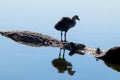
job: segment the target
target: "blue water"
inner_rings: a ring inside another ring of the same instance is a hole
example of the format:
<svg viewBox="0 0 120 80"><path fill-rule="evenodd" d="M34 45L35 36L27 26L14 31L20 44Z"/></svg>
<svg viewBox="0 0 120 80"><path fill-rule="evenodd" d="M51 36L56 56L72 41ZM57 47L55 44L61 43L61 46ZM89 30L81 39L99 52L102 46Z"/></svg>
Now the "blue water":
<svg viewBox="0 0 120 80"><path fill-rule="evenodd" d="M54 0L50 1L46 0L41 1L39 0L2 0L4 1L0 1L0 30L26 30L50 35L58 39L60 39L60 32L56 31L54 28L55 23L64 16L72 17L72 16L77 14L80 17L81 21L77 21L77 25L73 29L69 30L67 36L67 40L78 43L82 43L88 46L95 48L99 47L102 49L106 50L112 47L117 46L120 44L119 39L120 29L120 25L119 21L120 17L120 11L119 9L120 5L120 1L118 0L110 1L112 0L105 0L107 1L102 0L98 1L94 0L70 0L72 1L66 0L57 0L59 1ZM58 56L59 52L59 48L43 47L35 48L37 47L32 47L20 44L2 36L0 36L0 80L39 80L41 79L48 80L52 79L57 80L77 80L79 79L86 80L90 79L91 80L99 79L104 80L104 79L111 80L119 80L120 78L119 73L120 75L120 73L106 66L103 61L96 61L96 59L89 55L83 55L85 56L74 54L76 55L70 56L68 55L68 51L66 51L66 55L65 56L66 60L70 62L73 66L73 70L75 70L76 71L74 75L70 76L66 70L64 73L58 73L58 71L52 64L52 60L59 57Z"/></svg>

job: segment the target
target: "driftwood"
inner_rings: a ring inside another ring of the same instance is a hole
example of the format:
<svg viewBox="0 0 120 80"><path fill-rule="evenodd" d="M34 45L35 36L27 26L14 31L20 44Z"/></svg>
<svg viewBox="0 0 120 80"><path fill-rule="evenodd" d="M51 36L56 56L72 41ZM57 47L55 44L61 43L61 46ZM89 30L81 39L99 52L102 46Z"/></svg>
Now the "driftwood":
<svg viewBox="0 0 120 80"><path fill-rule="evenodd" d="M0 31L0 33L1 35L9 38L19 43L30 46L35 47L56 47L68 50L70 51L70 55L73 55L74 53L79 54L89 54L95 57L95 58L103 60L107 66L111 67L116 70L119 71L120 71L120 47L111 48L108 50L101 50L98 48L92 48L87 46L83 44L71 42L68 42L64 43L57 39L50 36L39 33L27 31L21 31L17 30L19 31Z"/></svg>
<svg viewBox="0 0 120 80"><path fill-rule="evenodd" d="M83 44L78 43L70 42L63 43L59 40L50 36L42 34L43 33L39 33L27 31L21 31L15 30L17 31L0 31L0 33L1 35L11 39L19 43L30 46L35 47L56 47L61 48L72 51L76 51L74 52L80 54L86 54L84 53L89 54L90 54L96 57L104 55L105 51L103 50L99 51L102 53L100 54L96 54L97 50L97 48L92 48L87 46Z"/></svg>

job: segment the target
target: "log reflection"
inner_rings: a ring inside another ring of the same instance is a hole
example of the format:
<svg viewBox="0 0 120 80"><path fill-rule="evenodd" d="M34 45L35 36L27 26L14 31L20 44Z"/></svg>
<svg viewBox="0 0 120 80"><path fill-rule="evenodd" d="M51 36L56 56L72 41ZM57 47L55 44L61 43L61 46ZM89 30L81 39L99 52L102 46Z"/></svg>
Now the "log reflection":
<svg viewBox="0 0 120 80"><path fill-rule="evenodd" d="M107 51L105 55L101 57L98 57L98 59L103 60L106 65L112 69L117 71L120 72L120 47L119 46L117 47L111 48Z"/></svg>
<svg viewBox="0 0 120 80"><path fill-rule="evenodd" d="M75 71L72 70L72 64L64 58L65 50L71 51L69 53L70 57L71 56L75 54L79 54L82 55L87 54L91 55L96 58L104 61L107 66L111 67L111 68L120 72L120 46L112 48L111 48L108 50L100 50L100 48L92 48L87 46L83 44L71 42L65 42L65 44L63 43L59 40L48 35L45 35L41 33L39 33L28 31L0 31L0 33L1 35L11 39L15 41L16 42L26 45L34 47L54 47L61 48L60 51L59 58L57 58L52 61L54 67L55 66L58 70L59 72L63 72L67 70L70 75L73 75ZM63 56L61 57L61 49L63 49L63 54L62 54ZM60 65L61 64L63 65Z"/></svg>

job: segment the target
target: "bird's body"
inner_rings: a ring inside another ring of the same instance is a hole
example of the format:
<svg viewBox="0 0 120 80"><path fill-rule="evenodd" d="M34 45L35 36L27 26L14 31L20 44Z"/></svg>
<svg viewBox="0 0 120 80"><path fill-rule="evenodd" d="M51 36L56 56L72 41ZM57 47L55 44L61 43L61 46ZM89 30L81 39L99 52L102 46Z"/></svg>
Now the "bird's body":
<svg viewBox="0 0 120 80"><path fill-rule="evenodd" d="M71 18L67 17L63 17L55 26L55 29L59 31L61 31L61 42L62 40L62 32L65 31L65 37L64 35L65 39L66 42L66 33L68 30L76 25L76 20L80 20L78 16L76 15Z"/></svg>
<svg viewBox="0 0 120 80"><path fill-rule="evenodd" d="M76 22L74 22L68 17L64 17L55 25L55 29L61 31L67 31L74 26L75 26Z"/></svg>

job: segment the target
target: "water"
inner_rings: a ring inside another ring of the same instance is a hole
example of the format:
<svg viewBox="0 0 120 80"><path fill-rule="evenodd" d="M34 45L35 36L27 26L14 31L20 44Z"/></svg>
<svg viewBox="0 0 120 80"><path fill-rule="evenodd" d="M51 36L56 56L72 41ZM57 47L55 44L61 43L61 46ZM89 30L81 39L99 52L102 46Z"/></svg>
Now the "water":
<svg viewBox="0 0 120 80"><path fill-rule="evenodd" d="M0 1L0 30L26 30L36 32L38 32L50 35L58 39L60 38L60 32L56 31L54 28L55 23L62 17L65 16L71 16L78 14L81 20L80 23L78 20L76 27L75 27L68 32L67 37L68 40L73 42L86 44L86 45L94 48L99 47L102 49L106 50L112 47L117 46L120 44L119 39L118 41L120 32L119 31L120 27L119 20L120 18L119 13L120 15L119 6L120 2L119 0L115 0L113 1L109 0L104 1L104 0L99 1L91 0L92 1L86 0L75 0L67 1L69 0L64 1L64 0L57 1L53 0L51 1L43 0L45 1L35 0L31 1L27 0L3 0L5 1ZM38 80L42 79L47 80L51 79L58 80L62 79L71 80L76 79L74 80L82 79L86 80L91 79L89 80L101 79L118 80L120 79L119 72L116 71L111 68L106 66L103 61L99 60L100 61L96 61L96 59L89 55L83 55L85 56L74 54L76 55L70 56L68 55L69 51L66 51L65 58L66 60L72 64L73 68L72 69L77 72L75 72L72 76L68 74L68 70L63 73L58 73L58 70L52 65L52 61L57 58L58 58L59 54L59 48L43 47L35 48L37 47L32 47L20 44L13 41L7 38L1 36L0 39L0 79L3 80Z"/></svg>

